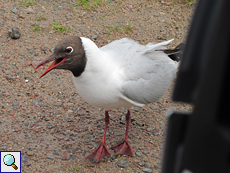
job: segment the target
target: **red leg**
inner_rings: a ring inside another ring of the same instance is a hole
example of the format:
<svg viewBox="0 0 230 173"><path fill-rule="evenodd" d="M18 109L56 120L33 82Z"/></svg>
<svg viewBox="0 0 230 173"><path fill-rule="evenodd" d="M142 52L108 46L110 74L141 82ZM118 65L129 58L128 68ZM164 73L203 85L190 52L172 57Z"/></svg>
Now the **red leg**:
<svg viewBox="0 0 230 173"><path fill-rule="evenodd" d="M86 157L89 159L94 160L97 162L102 158L107 157L105 156L110 156L110 153L105 145L105 138L107 129L109 122L109 115L107 109L105 112L105 127L102 139L100 144L98 148Z"/></svg>
<svg viewBox="0 0 230 173"><path fill-rule="evenodd" d="M116 145L112 147L113 151L114 149L117 155L121 154L125 154L128 155L133 156L132 148L131 147L128 141L128 132L129 128L130 116L130 112L129 109L126 115L126 131L125 138L123 142Z"/></svg>

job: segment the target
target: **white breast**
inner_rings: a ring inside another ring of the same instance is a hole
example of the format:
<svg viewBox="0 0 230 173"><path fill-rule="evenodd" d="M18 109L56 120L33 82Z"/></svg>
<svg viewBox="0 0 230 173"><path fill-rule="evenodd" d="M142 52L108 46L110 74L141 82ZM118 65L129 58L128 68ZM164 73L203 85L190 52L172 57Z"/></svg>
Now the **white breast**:
<svg viewBox="0 0 230 173"><path fill-rule="evenodd" d="M73 77L73 80L78 93L85 101L92 105L97 107L109 109L113 108L122 107L120 106L130 107L132 104L122 99L121 87L124 79L124 73L122 69L115 63L117 62L112 62L112 60L107 53L102 52L92 41L85 38L81 38L83 41L83 45L85 49L86 53L87 60L86 67L83 73L78 77ZM84 46L85 43L88 46Z"/></svg>

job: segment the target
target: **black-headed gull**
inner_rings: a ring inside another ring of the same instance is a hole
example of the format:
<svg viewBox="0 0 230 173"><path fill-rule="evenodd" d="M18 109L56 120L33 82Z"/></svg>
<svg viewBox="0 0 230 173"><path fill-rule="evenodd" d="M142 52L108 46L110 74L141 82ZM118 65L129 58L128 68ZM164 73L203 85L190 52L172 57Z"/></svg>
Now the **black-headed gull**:
<svg viewBox="0 0 230 173"><path fill-rule="evenodd" d="M103 47L98 48L94 42L87 38L74 36L68 36L59 42L56 46L52 55L38 65L37 68L49 62L54 61L45 72L41 76L42 77L50 71L54 69L63 69L70 70L73 74L73 80L78 93L85 101L94 106L105 109L105 127L102 140L99 147L92 153L86 157L97 162L102 158L111 154L105 145L105 140L106 132L109 122L109 117L108 110L113 108L124 107L130 108L132 106L143 106L146 104L154 102L161 98L170 86L171 82L175 77L178 67L178 49L170 50L165 50L165 45L169 44L172 40L166 41L159 43L149 43L146 45L141 45L133 40L125 38L114 41ZM123 142L112 147L115 150L116 154L125 154L133 156L133 153L130 145L128 141L128 134L130 115L129 109L126 115L126 131L125 138Z"/></svg>

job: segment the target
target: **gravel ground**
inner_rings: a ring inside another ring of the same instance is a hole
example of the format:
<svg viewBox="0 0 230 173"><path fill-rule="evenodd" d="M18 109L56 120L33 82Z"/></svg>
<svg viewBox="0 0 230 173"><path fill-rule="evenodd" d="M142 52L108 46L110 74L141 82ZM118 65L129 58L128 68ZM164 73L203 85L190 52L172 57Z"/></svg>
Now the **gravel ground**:
<svg viewBox="0 0 230 173"><path fill-rule="evenodd" d="M173 38L175 39L169 47L174 47L185 39L188 29L188 25L194 9L194 5L190 6L182 0L159 1L155 0L134 0L130 1L110 0L82 5L76 4L75 0L40 0L6 1L0 0L0 107L0 150L22 151L22 172L62 173L71 172L149 172L159 173L161 168L162 150L165 139L166 118L165 113L170 108L177 110L192 111L192 106L179 103L173 103L170 98L172 92L173 84L162 98L157 102L141 108L135 107L131 109L132 117L130 127L129 139L135 153L134 157L116 156L112 150L111 157L103 159L98 164L85 159L86 155L92 152L98 145L101 139L104 127L104 111L87 104L76 92L72 79L72 75L69 71L54 70L41 79L39 77L46 67L35 70L36 64L49 56L57 42L67 35L77 35L92 38L99 47L119 38L128 37L132 38L143 44L150 42L157 42ZM125 108L110 111L111 119L107 134L107 147L109 148L123 139L125 132ZM11 39L8 33L11 27L18 27L22 36L18 39Z"/></svg>

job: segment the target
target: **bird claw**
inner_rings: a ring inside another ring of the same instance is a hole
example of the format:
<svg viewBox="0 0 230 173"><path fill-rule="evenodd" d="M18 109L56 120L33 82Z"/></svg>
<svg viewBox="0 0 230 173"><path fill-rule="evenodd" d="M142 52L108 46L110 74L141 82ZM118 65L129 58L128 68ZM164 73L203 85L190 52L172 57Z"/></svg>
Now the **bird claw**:
<svg viewBox="0 0 230 173"><path fill-rule="evenodd" d="M130 155L128 156L133 156L132 148L131 147L128 141L124 140L124 141L112 147L113 151L114 149L117 155L121 154Z"/></svg>
<svg viewBox="0 0 230 173"><path fill-rule="evenodd" d="M87 159L93 160L97 162L101 159L103 158L111 155L107 148L104 144L100 144L100 145L97 149L87 156Z"/></svg>

